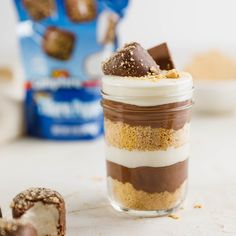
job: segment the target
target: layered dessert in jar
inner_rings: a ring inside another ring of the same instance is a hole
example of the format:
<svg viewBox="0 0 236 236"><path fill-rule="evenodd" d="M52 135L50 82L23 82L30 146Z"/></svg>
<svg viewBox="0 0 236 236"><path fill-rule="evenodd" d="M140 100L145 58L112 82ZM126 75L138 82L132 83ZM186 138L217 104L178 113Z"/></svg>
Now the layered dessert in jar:
<svg viewBox="0 0 236 236"><path fill-rule="evenodd" d="M179 207L185 198L187 183L189 148L189 132L193 86L191 74L177 71L171 58L166 44L160 45L148 52L137 43L129 43L115 53L103 63L102 67L104 75L102 82L102 87L105 133L108 189L109 198L113 207L119 210L145 216L166 214ZM161 68L156 62L161 63Z"/></svg>

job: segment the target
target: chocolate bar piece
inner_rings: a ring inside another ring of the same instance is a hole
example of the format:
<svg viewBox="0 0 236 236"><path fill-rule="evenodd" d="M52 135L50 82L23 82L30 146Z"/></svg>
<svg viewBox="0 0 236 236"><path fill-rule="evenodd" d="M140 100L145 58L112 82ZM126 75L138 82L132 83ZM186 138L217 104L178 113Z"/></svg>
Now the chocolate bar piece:
<svg viewBox="0 0 236 236"><path fill-rule="evenodd" d="M60 60L67 60L70 58L74 48L75 40L75 35L72 33L68 31L64 30L54 27L49 27L46 31L44 36L43 43L43 48L47 55L57 59Z"/></svg>
<svg viewBox="0 0 236 236"><path fill-rule="evenodd" d="M95 0L65 0L65 4L68 16L69 17L71 21L78 22L86 22L94 20L96 16L97 12L96 8L96 4Z"/></svg>
<svg viewBox="0 0 236 236"><path fill-rule="evenodd" d="M53 190L42 188L31 188L18 194L13 200L11 205L13 218L20 219L24 221L24 222L28 222L32 224L36 229L39 236L44 236L48 235L53 236L65 236L65 204L63 199L61 195L57 192Z"/></svg>
<svg viewBox="0 0 236 236"><path fill-rule="evenodd" d="M134 42L132 43L126 44L125 47L119 50L115 53L106 61L102 64L103 73L106 75L125 76L139 77L151 74L159 74L159 67L145 49L142 48L139 43Z"/></svg>
<svg viewBox="0 0 236 236"><path fill-rule="evenodd" d="M163 43L161 44L156 46L148 50L148 52L152 57L155 61L160 67L163 70L168 70L175 69L175 68L170 52L168 48L167 43Z"/></svg>
<svg viewBox="0 0 236 236"><path fill-rule="evenodd" d="M19 221L15 220L12 220L0 219L0 236L38 236L36 229L30 224L28 223L23 223Z"/></svg>
<svg viewBox="0 0 236 236"><path fill-rule="evenodd" d="M52 15L55 9L55 5L54 0L23 0L23 3L25 7L28 12L28 14L34 19L32 20L38 21L48 17Z"/></svg>
<svg viewBox="0 0 236 236"><path fill-rule="evenodd" d="M2 211L0 207L0 218L2 218Z"/></svg>

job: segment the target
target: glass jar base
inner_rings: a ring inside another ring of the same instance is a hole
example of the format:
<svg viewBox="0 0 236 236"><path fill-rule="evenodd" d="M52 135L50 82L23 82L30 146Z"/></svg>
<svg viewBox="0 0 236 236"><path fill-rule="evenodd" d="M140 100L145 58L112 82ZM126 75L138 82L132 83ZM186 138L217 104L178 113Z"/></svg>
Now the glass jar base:
<svg viewBox="0 0 236 236"><path fill-rule="evenodd" d="M109 199L111 206L117 211L121 213L123 213L131 216L142 217L150 218L151 217L159 217L168 215L175 212L183 205L183 201L182 201L177 205L174 207L170 209L164 210L136 210L123 207L119 205L115 202L110 199Z"/></svg>

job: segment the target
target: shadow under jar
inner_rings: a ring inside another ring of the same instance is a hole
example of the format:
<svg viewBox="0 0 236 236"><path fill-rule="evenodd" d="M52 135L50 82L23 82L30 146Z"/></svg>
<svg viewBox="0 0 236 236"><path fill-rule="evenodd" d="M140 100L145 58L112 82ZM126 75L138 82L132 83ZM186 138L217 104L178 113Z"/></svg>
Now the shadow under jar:
<svg viewBox="0 0 236 236"><path fill-rule="evenodd" d="M104 76L102 83L102 93L103 97L102 104L104 111L104 118L106 149L107 178L109 199L112 205L116 210L128 212L130 214L142 216L156 216L168 214L178 208L185 198L187 186L189 148L189 133L193 88L192 79L189 74L183 74L179 79L162 79L155 81L146 79L130 78L123 78L112 76Z"/></svg>

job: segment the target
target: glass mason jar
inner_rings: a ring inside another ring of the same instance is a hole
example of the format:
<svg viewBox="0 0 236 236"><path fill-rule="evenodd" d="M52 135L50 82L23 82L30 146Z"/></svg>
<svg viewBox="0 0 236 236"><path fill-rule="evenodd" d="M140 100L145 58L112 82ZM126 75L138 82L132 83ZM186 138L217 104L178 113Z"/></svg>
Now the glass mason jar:
<svg viewBox="0 0 236 236"><path fill-rule="evenodd" d="M104 112L104 119L106 150L107 178L109 199L113 207L117 210L127 212L134 215L145 216L155 216L168 214L179 207L185 198L187 186L189 148L189 133L193 87L191 75L183 73L182 77L177 79L163 79L157 82L135 79L120 78L113 76L104 76L102 86L102 93L103 97L102 104Z"/></svg>

